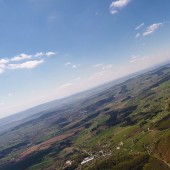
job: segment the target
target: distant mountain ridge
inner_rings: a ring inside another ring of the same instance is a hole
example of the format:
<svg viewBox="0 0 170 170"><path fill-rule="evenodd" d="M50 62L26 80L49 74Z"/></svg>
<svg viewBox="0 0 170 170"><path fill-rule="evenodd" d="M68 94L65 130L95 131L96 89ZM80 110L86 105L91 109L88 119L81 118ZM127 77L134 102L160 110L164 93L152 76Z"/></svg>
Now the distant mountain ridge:
<svg viewBox="0 0 170 170"><path fill-rule="evenodd" d="M0 134L8 130L17 126L22 123L26 122L39 117L42 115L48 113L46 112L51 112L64 107L68 107L77 100L82 100L94 95L115 85L125 81L129 79L144 73L150 71L154 71L161 68L162 67L166 67L164 66L170 67L170 63L167 64L167 61L166 64L164 63L160 65L155 66L151 68L131 74L122 78L115 80L85 91L60 99L58 99L39 105L34 107L9 116L4 118L0 119Z"/></svg>
<svg viewBox="0 0 170 170"><path fill-rule="evenodd" d="M0 135L0 169L5 170L23 170L27 169L32 170L39 170L44 169L48 170L55 169L73 170L77 169L92 170L96 169L101 170L106 169L125 170L134 169L149 170L153 169L160 170L167 170L170 166L170 142L169 144L170 135L170 63L143 73L139 75L135 74L127 77L116 82L112 82L91 90L77 94L61 100L43 104L44 111L34 114L17 122ZM81 163L90 157L93 157L88 164ZM55 106L50 109L49 106ZM69 165L65 164L69 161Z"/></svg>

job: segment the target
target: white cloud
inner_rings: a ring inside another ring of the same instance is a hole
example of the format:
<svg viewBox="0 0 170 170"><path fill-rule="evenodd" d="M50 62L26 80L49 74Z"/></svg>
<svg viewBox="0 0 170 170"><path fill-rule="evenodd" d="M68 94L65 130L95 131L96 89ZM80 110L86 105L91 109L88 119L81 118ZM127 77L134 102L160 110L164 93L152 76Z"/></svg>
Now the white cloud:
<svg viewBox="0 0 170 170"><path fill-rule="evenodd" d="M9 59L3 58L1 59L0 60L0 73L1 75L4 71L6 67L6 65L9 61Z"/></svg>
<svg viewBox="0 0 170 170"><path fill-rule="evenodd" d="M55 52L49 52L51 51L45 53L43 52L39 52L34 55L36 57L41 57L45 56L49 57L56 54Z"/></svg>
<svg viewBox="0 0 170 170"><path fill-rule="evenodd" d="M136 27L135 30L138 30L144 26L144 23L142 23Z"/></svg>
<svg viewBox="0 0 170 170"><path fill-rule="evenodd" d="M72 67L74 69L80 67L80 64L77 65L73 64Z"/></svg>
<svg viewBox="0 0 170 170"><path fill-rule="evenodd" d="M9 61L9 59L3 58L1 59L0 60L0 64L7 64Z"/></svg>
<svg viewBox="0 0 170 170"><path fill-rule="evenodd" d="M56 54L55 52L47 52L44 54L48 57L49 57Z"/></svg>
<svg viewBox="0 0 170 170"><path fill-rule="evenodd" d="M5 64L1 64L0 62L0 69L5 69L6 65Z"/></svg>
<svg viewBox="0 0 170 170"><path fill-rule="evenodd" d="M147 27L145 33L144 31L143 36L147 36L154 33L154 32L160 28L163 24L164 23L155 23Z"/></svg>
<svg viewBox="0 0 170 170"><path fill-rule="evenodd" d="M127 6L130 1L131 0L119 0L112 2L110 6L110 12L111 14L115 14L118 13L118 10L126 6Z"/></svg>
<svg viewBox="0 0 170 170"><path fill-rule="evenodd" d="M140 37L141 34L139 33L137 33L135 37L136 38Z"/></svg>
<svg viewBox="0 0 170 170"><path fill-rule="evenodd" d="M109 64L100 63L92 66L95 68L97 68L103 70L107 70L112 69L113 66L110 64Z"/></svg>
<svg viewBox="0 0 170 170"><path fill-rule="evenodd" d="M130 61L130 63L134 63L144 61L142 60L147 60L148 57L144 56L136 55L132 55Z"/></svg>
<svg viewBox="0 0 170 170"><path fill-rule="evenodd" d="M43 52L39 52L34 55L36 57L40 57L44 56L44 53Z"/></svg>
<svg viewBox="0 0 170 170"><path fill-rule="evenodd" d="M73 65L69 62L68 62L64 64L66 66Z"/></svg>
<svg viewBox="0 0 170 170"><path fill-rule="evenodd" d="M62 85L58 88L65 88L69 87L73 85L73 83L67 83Z"/></svg>
<svg viewBox="0 0 170 170"><path fill-rule="evenodd" d="M110 12L112 15L118 13L118 11L116 9L112 8L110 8Z"/></svg>
<svg viewBox="0 0 170 170"><path fill-rule="evenodd" d="M0 74L1 74L5 71L6 65L9 61L8 59L0 59Z"/></svg>
<svg viewBox="0 0 170 170"><path fill-rule="evenodd" d="M43 57L49 57L56 54L57 53L53 52L49 51L50 52L39 52L33 55L30 55L23 53L19 55L15 56L14 57L10 59L8 58L4 58L0 59L0 74L5 73L3 72L7 69L30 69L35 67L40 64L44 62ZM71 66L74 68L75 68L78 66L76 65ZM33 60L33 58L40 58L37 60ZM21 63L22 60L26 60L26 61ZM29 60L32 59L31 61ZM19 63L16 63L17 62Z"/></svg>
<svg viewBox="0 0 170 170"><path fill-rule="evenodd" d="M44 60L31 60L33 61L29 61L19 64L8 64L8 69L30 69L35 67L44 62Z"/></svg>
<svg viewBox="0 0 170 170"><path fill-rule="evenodd" d="M77 68L79 66L75 65L72 65L72 68Z"/></svg>
<svg viewBox="0 0 170 170"><path fill-rule="evenodd" d="M80 67L80 64L76 65L77 64L73 64L70 62L68 62L63 65L68 66L69 66L74 69Z"/></svg>
<svg viewBox="0 0 170 170"><path fill-rule="evenodd" d="M32 55L28 55L23 53L19 55L12 58L11 61L15 61L16 62L17 61L24 60L32 58Z"/></svg>

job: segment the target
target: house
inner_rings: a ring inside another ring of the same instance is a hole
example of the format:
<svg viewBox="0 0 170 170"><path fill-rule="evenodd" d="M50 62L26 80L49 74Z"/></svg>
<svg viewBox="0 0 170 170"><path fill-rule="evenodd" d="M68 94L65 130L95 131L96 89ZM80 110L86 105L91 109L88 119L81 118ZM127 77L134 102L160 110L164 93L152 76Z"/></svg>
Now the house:
<svg viewBox="0 0 170 170"><path fill-rule="evenodd" d="M82 165L90 161L94 160L95 156L90 156L92 157L88 157L84 159L81 163L81 165Z"/></svg>
<svg viewBox="0 0 170 170"><path fill-rule="evenodd" d="M68 160L67 159L66 164L67 166L71 166L72 165L72 161Z"/></svg>
<svg viewBox="0 0 170 170"><path fill-rule="evenodd" d="M115 148L118 150L121 148L118 146Z"/></svg>
<svg viewBox="0 0 170 170"><path fill-rule="evenodd" d="M123 146L125 144L121 141L119 144L119 146Z"/></svg>

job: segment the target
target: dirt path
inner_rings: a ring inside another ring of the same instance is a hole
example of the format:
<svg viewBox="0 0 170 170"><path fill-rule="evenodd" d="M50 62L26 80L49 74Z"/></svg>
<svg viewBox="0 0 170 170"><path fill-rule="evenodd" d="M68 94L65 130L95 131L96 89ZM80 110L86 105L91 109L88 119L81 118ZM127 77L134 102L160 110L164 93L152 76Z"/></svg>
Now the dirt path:
<svg viewBox="0 0 170 170"><path fill-rule="evenodd" d="M166 162L166 161L161 159L161 158L156 157L157 159L163 162L170 168L170 164Z"/></svg>

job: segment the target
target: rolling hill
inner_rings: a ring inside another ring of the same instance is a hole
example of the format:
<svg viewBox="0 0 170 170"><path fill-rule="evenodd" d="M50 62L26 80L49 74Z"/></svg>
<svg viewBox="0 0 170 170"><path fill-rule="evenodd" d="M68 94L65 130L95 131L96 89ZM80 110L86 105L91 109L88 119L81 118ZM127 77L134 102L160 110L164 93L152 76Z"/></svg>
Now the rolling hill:
<svg viewBox="0 0 170 170"><path fill-rule="evenodd" d="M5 130L0 136L0 169L5 170L38 170L43 169L47 170L56 169L75 170L73 169L98 170L114 170L166 170L170 169L170 78L170 65L168 64L143 74L115 83L111 83L93 91L93 90L55 102L41 106L41 110L29 110L29 116L12 122L10 128ZM7 118L5 123L0 125L3 126L11 124Z"/></svg>

